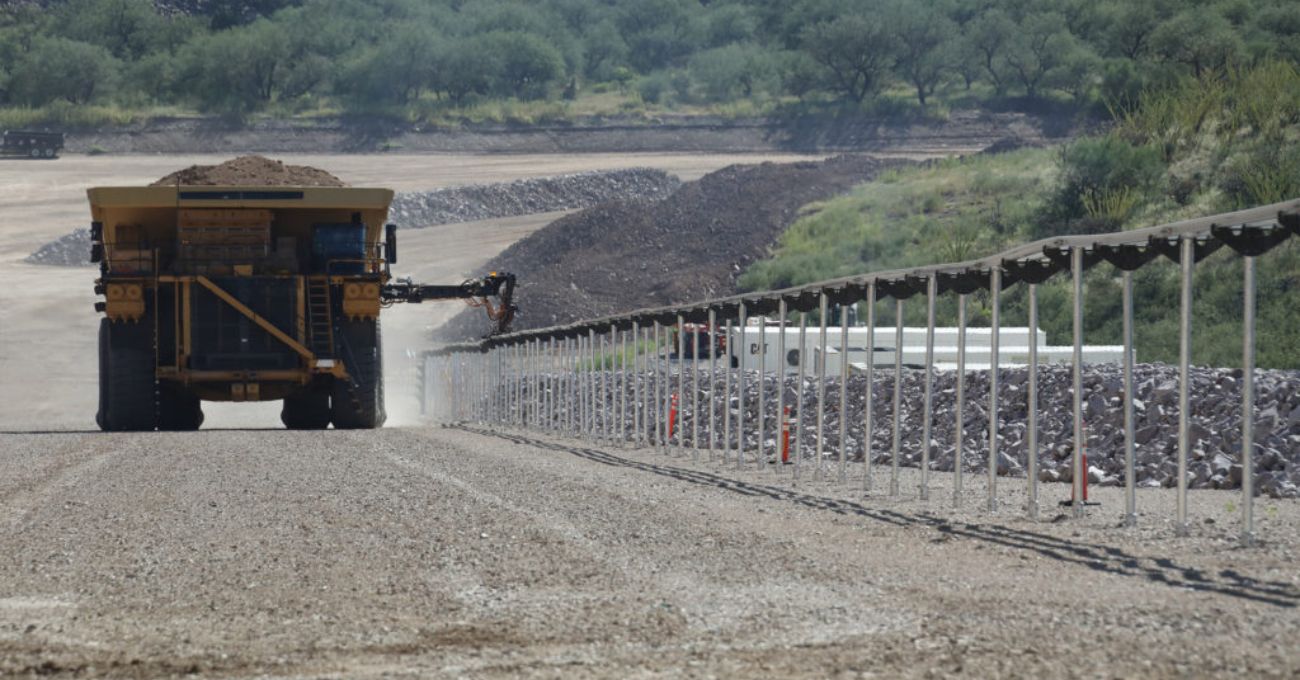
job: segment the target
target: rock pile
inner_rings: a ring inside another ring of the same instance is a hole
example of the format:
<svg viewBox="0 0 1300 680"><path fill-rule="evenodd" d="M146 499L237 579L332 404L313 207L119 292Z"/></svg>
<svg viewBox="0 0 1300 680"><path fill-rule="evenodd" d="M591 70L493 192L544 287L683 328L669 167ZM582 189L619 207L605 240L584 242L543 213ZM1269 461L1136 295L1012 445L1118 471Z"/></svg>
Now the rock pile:
<svg viewBox="0 0 1300 680"><path fill-rule="evenodd" d="M611 201L561 218L510 246L486 265L481 271L510 271L520 278L515 300L520 310L515 322L516 329L538 328L642 308L704 300L734 294L736 277L752 263L769 256L771 247L807 204L840 194L890 168L906 165L906 161L882 160L864 156L840 156L823 161L729 166L682 185L665 197ZM461 313L436 331L442 339L450 341L478 338L485 332L481 313Z"/></svg>
<svg viewBox="0 0 1300 680"><path fill-rule="evenodd" d="M396 195L390 210L390 220L404 228L410 228L549 212L588 208L612 200L663 197L675 190L680 183L676 177L657 169L631 168L608 171L598 171L542 178L532 178L503 183L454 187L423 192L407 192Z"/></svg>
<svg viewBox="0 0 1300 680"><path fill-rule="evenodd" d="M1240 370L1194 368L1190 393L1191 416L1188 479L1191 488L1240 488L1242 472L1240 461ZM1274 497L1300 498L1300 371L1258 371L1254 454L1257 492ZM1175 366L1145 363L1134 369L1136 476L1139 486L1175 486L1177 482L1178 372ZM1105 486L1122 485L1125 469L1122 374L1119 365L1104 364L1085 367L1083 404L1090 482ZM1039 368L1039 478L1046 482L1072 482L1073 425L1071 367L1060 365ZM999 388L998 472L1003 475L1024 476L1027 463L1027 369L1004 369ZM699 394L692 393L688 372L678 430L690 446L695 427L702 447L710 440L707 404L714 405L714 439L721 446L726 409L732 418L729 446L736 447L740 401L733 372L731 397L723 401L724 374L712 376L718 400L710 400L708 373L701 373ZM970 372L966 381L962 462L966 471L985 471L988 464L988 373ZM935 372L930 469L952 471L955 457L955 371ZM913 468L920 464L923 417L923 370L903 371L900 461ZM893 370L877 370L873 387L872 462L887 463L891 458ZM801 444L804 457L816 451L817 380L805 379L803 418L794 413L799 386L796 377L787 376L781 384L794 421L792 445ZM848 458L861 461L864 426L865 376L849 378L846 442ZM839 379L827 379L823 449L828 458L839 458ZM745 379L745 449L752 454L758 445L758 375L750 371ZM766 455L774 457L781 427L776 415L778 379L770 374L764 382ZM607 380L605 405L616 404L617 389L624 386L619 371L596 374ZM637 384L652 390L660 376L645 372L626 385L631 405ZM693 395L699 399L699 418L692 417ZM562 409L555 418L562 422L568 416ZM630 432L633 415L630 407L627 419ZM567 383L555 387L564 395ZM676 391L676 375L669 385Z"/></svg>
<svg viewBox="0 0 1300 680"><path fill-rule="evenodd" d="M72 232L43 245L25 258L24 262L35 264L57 266L90 266L90 231L85 228L78 228Z"/></svg>

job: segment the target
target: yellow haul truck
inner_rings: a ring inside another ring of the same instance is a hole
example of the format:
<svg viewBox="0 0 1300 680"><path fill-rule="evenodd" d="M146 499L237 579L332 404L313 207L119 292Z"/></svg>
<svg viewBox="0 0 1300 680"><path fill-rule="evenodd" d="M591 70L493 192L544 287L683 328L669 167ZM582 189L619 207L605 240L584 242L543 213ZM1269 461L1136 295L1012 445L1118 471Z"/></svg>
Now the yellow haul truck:
<svg viewBox="0 0 1300 680"><path fill-rule="evenodd" d="M201 401L284 401L280 419L290 429L376 428L385 422L379 314L388 304L438 299L481 299L495 325L494 333L506 332L513 317L514 276L499 273L453 286L420 285L390 278L390 265L396 262L396 227L386 222L392 191L376 188L213 186L90 188L92 258L102 269L94 291L105 298L94 306L105 315L99 330L99 427L109 431L196 430L203 423Z"/></svg>

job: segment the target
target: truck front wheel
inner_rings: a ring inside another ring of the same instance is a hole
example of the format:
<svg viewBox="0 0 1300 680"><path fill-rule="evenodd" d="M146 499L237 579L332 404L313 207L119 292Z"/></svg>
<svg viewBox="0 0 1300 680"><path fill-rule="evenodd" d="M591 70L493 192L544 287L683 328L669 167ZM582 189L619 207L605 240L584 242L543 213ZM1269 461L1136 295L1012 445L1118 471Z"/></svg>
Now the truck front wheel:
<svg viewBox="0 0 1300 680"><path fill-rule="evenodd" d="M100 411L96 419L104 431L143 431L154 430L156 423L155 366L151 321L143 320L136 322L112 322L103 318L100 333Z"/></svg>

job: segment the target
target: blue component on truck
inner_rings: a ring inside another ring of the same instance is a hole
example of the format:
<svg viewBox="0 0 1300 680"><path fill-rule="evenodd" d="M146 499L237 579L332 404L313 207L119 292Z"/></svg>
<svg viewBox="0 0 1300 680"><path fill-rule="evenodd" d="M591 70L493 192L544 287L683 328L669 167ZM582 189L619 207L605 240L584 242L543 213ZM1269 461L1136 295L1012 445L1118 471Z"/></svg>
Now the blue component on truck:
<svg viewBox="0 0 1300 680"><path fill-rule="evenodd" d="M314 270L332 274L356 274L363 273L366 250L366 228L364 224L344 223L346 224L318 224L313 226L312 243L312 261Z"/></svg>

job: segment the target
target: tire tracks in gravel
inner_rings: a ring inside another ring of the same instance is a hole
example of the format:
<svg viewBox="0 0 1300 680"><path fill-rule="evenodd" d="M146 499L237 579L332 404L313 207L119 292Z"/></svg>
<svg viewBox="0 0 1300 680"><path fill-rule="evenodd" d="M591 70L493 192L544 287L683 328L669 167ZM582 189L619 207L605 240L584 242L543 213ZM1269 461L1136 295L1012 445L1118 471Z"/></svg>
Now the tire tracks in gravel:
<svg viewBox="0 0 1300 680"><path fill-rule="evenodd" d="M17 531L34 510L49 505L52 497L67 491L98 470L122 452L112 445L125 443L125 437L114 437L108 442L103 441L104 435L76 433L69 433L71 439L41 453L39 462L52 461L49 467L26 479L5 479L0 484L0 510L6 518L5 527L11 531ZM46 437L45 433L23 433L14 435L0 435L6 437ZM21 446L10 446L11 451L21 450Z"/></svg>
<svg viewBox="0 0 1300 680"><path fill-rule="evenodd" d="M825 644L848 637L873 636L911 626L914 621L904 606L885 609L880 577L863 577L852 564L852 543L867 533L850 528L851 540L830 549L824 561L806 560L803 542L821 529L801 533L806 527L796 523L793 532L762 508L755 511L749 499L703 495L675 484L648 483L640 474L566 457L553 457L534 447L517 447L542 456L514 456L512 449L487 449L495 464L518 468L514 473L553 493L535 495L535 508L508 499L454 473L428 470L421 462L393 451L387 453L396 465L413 466L428 475L542 527L580 549L584 558L616 569L631 581L627 584L680 613L689 631L680 632L695 645L702 639L725 637L734 649L763 649L771 646L770 627L783 618L817 623L784 627L782 643ZM493 440L455 430L406 430L402 435L421 442L408 447L416 451L431 444L451 444L478 451ZM619 509L611 518L602 518L596 509L602 505ZM713 613L738 608L727 621ZM603 532L627 533L627 542ZM655 543L661 532L673 545ZM678 555L681 543L695 546Z"/></svg>

